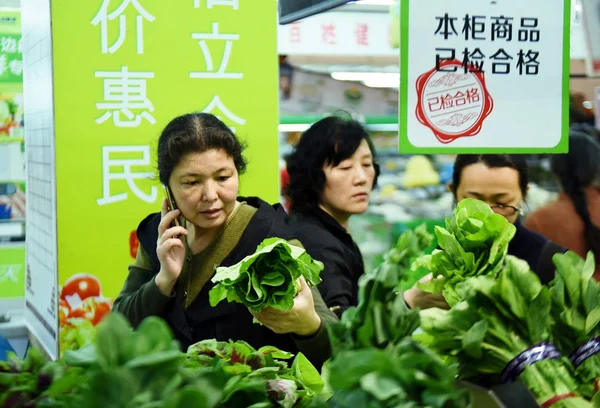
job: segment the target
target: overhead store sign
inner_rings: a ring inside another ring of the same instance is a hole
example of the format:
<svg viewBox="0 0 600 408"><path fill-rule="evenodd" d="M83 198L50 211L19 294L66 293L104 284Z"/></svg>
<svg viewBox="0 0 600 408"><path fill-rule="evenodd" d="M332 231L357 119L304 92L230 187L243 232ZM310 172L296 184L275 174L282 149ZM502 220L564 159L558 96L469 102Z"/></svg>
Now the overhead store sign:
<svg viewBox="0 0 600 408"><path fill-rule="evenodd" d="M570 0L502 0L491 2L476 0L465 0L460 2L403 0L401 4L401 40L400 153L454 153L465 152L562 153L568 150L569 40Z"/></svg>
<svg viewBox="0 0 600 408"><path fill-rule="evenodd" d="M278 53L284 55L341 56L370 56L397 57L398 50L393 48L392 24L388 13L332 12L327 12L291 24L279 26L278 37Z"/></svg>

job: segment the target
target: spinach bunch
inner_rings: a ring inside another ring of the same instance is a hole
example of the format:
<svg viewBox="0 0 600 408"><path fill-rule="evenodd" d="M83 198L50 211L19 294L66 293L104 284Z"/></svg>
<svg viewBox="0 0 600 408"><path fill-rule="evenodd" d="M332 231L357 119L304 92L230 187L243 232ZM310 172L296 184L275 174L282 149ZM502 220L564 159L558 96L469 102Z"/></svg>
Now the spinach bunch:
<svg viewBox="0 0 600 408"><path fill-rule="evenodd" d="M585 261L572 251L565 254L557 254L552 258L556 268L556 278L550 283L551 289L554 342L565 353L574 353L572 359L576 369L575 374L579 381L581 393L590 399L597 391L600 374L600 356L597 352L600 348L600 283L594 280L595 262L594 255L590 252ZM585 348L576 352L581 347Z"/></svg>
<svg viewBox="0 0 600 408"><path fill-rule="evenodd" d="M503 267L509 244L516 232L516 227L499 214L495 214L489 206L482 201L468 198L460 201L454 210L451 218L446 219L446 228L436 226L435 233L440 249L436 249L432 254L423 256L413 264L412 271L413 275L422 276L426 272L430 272L440 279L433 279L427 283L419 283L419 287L423 290L432 293L442 293L451 307L463 299L455 288L458 284L470 278L480 276L496 276Z"/></svg>
<svg viewBox="0 0 600 408"><path fill-rule="evenodd" d="M415 230L405 231L399 238L394 248L389 251L383 263L372 272L364 274L359 281L359 304L346 310L339 323L328 326L334 356L341 351L372 347L379 348L384 348L391 344L396 344L405 337L410 335L418 328L419 322L418 311L409 309L405 302L401 289L405 282L412 262L431 244L432 238L423 225Z"/></svg>
<svg viewBox="0 0 600 408"><path fill-rule="evenodd" d="M327 367L328 383L333 394L329 405L339 408L352 408L356 407L375 408L401 407L406 408L466 408L470 406L469 393L465 390L458 391L455 383L456 369L443 364L439 357L410 338L406 338L396 345L390 345L387 349L368 348L341 352Z"/></svg>
<svg viewBox="0 0 600 408"><path fill-rule="evenodd" d="M236 302L244 304L257 314L266 307L284 310L293 309L294 299L301 288L299 279L302 275L310 286L315 286L322 281L319 276L323 268L323 263L313 260L303 248L289 244L286 240L275 238L268 238L261 243L254 254L248 256L238 263L229 267L219 267L211 281L218 283L209 293L210 303L213 307L225 299L229 302Z"/></svg>
<svg viewBox="0 0 600 408"><path fill-rule="evenodd" d="M465 300L455 305L451 310L429 309L421 312L421 327L428 335L428 345L443 356L449 356L458 360L460 378L481 381L484 375L491 384L512 381L518 378L530 389L541 405L557 396L568 395L577 391L577 384L572 374L572 367L566 357L560 357L549 342L551 338L551 299L548 287L542 285L525 261L509 256L505 266L496 279L489 276L482 276L464 281L457 289ZM589 402L576 396L555 403L554 407L592 407ZM506 370L508 366L520 360L526 350L530 358L547 356L536 362L524 365L524 370Z"/></svg>

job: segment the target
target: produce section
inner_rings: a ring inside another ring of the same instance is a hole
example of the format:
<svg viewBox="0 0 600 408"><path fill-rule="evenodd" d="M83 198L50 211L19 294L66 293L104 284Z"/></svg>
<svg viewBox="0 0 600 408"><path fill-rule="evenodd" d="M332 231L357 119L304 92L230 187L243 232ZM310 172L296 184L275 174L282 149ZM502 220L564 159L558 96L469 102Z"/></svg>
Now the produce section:
<svg viewBox="0 0 600 408"><path fill-rule="evenodd" d="M1 365L0 402L17 408L45 403L55 407L101 406L105 404L173 407L191 404L204 407L250 406L255 407L385 407L406 406L440 408L467 407L599 407L598 330L600 319L600 284L591 279L595 262L591 253L585 261L572 253L553 255L558 275L549 285L542 285L526 262L505 253L514 232L514 226L495 214L482 201L463 200L443 227L434 228L440 248L426 254L434 239L424 225L405 231L383 256L384 262L360 278L359 305L346 310L340 322L328 326L333 355L320 372L300 353L295 356L267 345L258 350L243 342L218 342L210 339L193 345L185 352L180 351L164 321L155 317L146 318L135 332L118 313L112 313L99 324L94 342L74 351L67 351L59 361L46 363L33 348L23 362L15 358ZM451 309L410 309L401 294L422 277L424 265L433 265L442 279L422 286L424 290L442 293ZM100 287L84 276L67 283L64 298L95 299ZM264 242L251 257L253 263L271 262L281 268L295 261L272 250L282 241ZM251 277L261 287L268 284L276 291L292 287L288 281L277 284L271 275ZM519 404L509 403L517 395Z"/></svg>

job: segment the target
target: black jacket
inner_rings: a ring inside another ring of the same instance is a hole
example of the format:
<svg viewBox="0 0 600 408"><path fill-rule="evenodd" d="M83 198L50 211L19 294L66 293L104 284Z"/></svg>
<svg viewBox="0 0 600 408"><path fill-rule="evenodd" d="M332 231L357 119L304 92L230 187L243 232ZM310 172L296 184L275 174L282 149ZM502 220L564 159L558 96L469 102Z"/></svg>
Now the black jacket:
<svg viewBox="0 0 600 408"><path fill-rule="evenodd" d="M515 221L516 233L509 245L508 250L508 254L527 261L531 269L539 276L542 283L546 284L553 280L555 275L555 267L552 261L552 256L557 253L565 253L567 249L550 241L541 235L524 227L520 220Z"/></svg>
<svg viewBox="0 0 600 408"><path fill-rule="evenodd" d="M358 304L358 280L364 272L364 264L361 252L349 233L332 217L321 209L315 209L309 213L303 214L292 212L290 216L290 223L295 237L301 242L308 253L314 258L324 263L324 269L321 275L322 281L318 288L326 304L339 316L348 308Z"/></svg>
<svg viewBox="0 0 600 408"><path fill-rule="evenodd" d="M181 290L172 299L160 300L166 303L159 316L167 322L184 350L190 345L205 339L215 339L219 341L244 340L257 349L268 344L293 353L301 351L318 367L330 356L331 350L325 326L330 322L337 321L336 316L328 310L316 290L312 290L316 309L323 322L319 332L311 338L302 338L290 335L278 335L262 325L253 323L253 317L244 305L237 303L222 302L213 308L209 303L209 292L215 285L209 280L188 308L184 310ZM259 244L266 238L275 237L286 239L294 238L287 223L287 216L281 205L272 206L257 198L238 198L258 209L243 233L237 245L222 262L220 266L232 266L254 252ZM129 277L121 294L115 302L115 309L127 316L139 320L140 316L138 309L148 303L141 300L136 304L135 296L142 297L149 291L158 292L153 281L160 268L160 263L156 254L158 227L161 217L160 213L150 215L140 223L137 232L140 244L151 259L152 269L143 285L152 289L139 287L140 278L136 277L138 283L127 285L135 279ZM140 274L143 270L129 272ZM137 284L139 288L129 287ZM187 261L184 268L189 266Z"/></svg>

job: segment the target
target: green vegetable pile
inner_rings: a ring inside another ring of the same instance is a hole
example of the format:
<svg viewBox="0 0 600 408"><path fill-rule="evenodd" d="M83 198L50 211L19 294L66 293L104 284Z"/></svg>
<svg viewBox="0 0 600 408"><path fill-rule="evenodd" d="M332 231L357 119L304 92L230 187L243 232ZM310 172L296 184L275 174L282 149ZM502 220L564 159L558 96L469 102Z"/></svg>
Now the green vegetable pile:
<svg viewBox="0 0 600 408"><path fill-rule="evenodd" d="M24 360L19 360L15 354L11 353L7 361L0 362L0 407L51 407L63 400L67 399L73 385L77 383L79 377L82 373L75 369L69 370L60 362L47 363L39 350L32 347L28 352Z"/></svg>
<svg viewBox="0 0 600 408"><path fill-rule="evenodd" d="M455 289L458 284L469 278L480 276L494 276L502 269L508 249L508 245L514 236L516 228L502 216L494 213L492 209L484 202L473 199L466 199L459 202L451 217L446 219L446 228L436 226L435 232L440 248L436 250L430 255L424 255L413 264L412 273L418 277L423 276L427 272L433 273L433 277L441 277L426 283L419 283L419 287L426 292L435 293L441 293L451 307L463 299Z"/></svg>
<svg viewBox="0 0 600 408"><path fill-rule="evenodd" d="M404 282L412 261L430 245L432 237L425 231L425 227L420 227L414 231L406 231L385 258L384 263L373 272L363 275L359 283L359 305L348 309L343 315L340 324L328 326L333 352L333 358L323 369L327 385L327 393L332 395L330 400L331 406L343 408L362 407L427 407L438 408L469 407L470 402L468 393L457 391L455 382L456 370L445 365L440 358L408 337L419 327L419 310L410 310L404 300L403 294L399 289Z"/></svg>
<svg viewBox="0 0 600 408"><path fill-rule="evenodd" d="M302 354L297 355L290 367L285 361L293 356L270 346L256 350L244 342L221 343L214 341L207 341L191 346L186 354L181 352L166 323L159 318L149 317L134 332L123 316L112 312L99 326L96 340L91 346L75 351L67 351L63 359L47 364L36 349L31 349L23 363L13 357L11 361L0 365L0 406L19 408L34 407L104 407L159 408L193 407L204 408L244 407L260 408L275 407L324 407L325 402L320 398L323 382L318 372Z"/></svg>
<svg viewBox="0 0 600 408"><path fill-rule="evenodd" d="M581 394L591 399L598 390L598 378L600 378L600 356L597 352L600 348L600 284L592 278L595 270L595 262L593 254L589 253L585 261L572 251L565 254L556 254L553 258L556 269L556 276L551 285L552 309L551 314L554 320L553 330L555 343L562 351L568 355L583 347L572 359L576 369L575 375L579 381Z"/></svg>
<svg viewBox="0 0 600 408"><path fill-rule="evenodd" d="M301 288L299 279L302 275L310 286L315 286L322 281L319 276L324 267L321 262L312 259L304 249L290 244L285 240L277 238L270 238L263 241L258 247L255 253L245 258L235 265L228 267L219 267L212 281L218 283L210 292L210 303L213 307L225 299L229 302L236 302L244 304L254 312L258 313L266 307L284 310L293 309L294 299Z"/></svg>
<svg viewBox="0 0 600 408"><path fill-rule="evenodd" d="M264 403L266 393L270 402L275 402L277 406L288 407L304 407L313 406L324 387L323 381L318 371L306 358L302 353L297 354L290 368L285 360L292 359L292 354L270 346L263 347L257 350L245 342L218 342L214 340L207 340L191 346L188 350L186 368L190 369L218 367L232 376L221 387L226 390L243 384L246 390L254 388L256 395L261 397ZM234 403L228 398L224 403L233 406L244 406L239 402Z"/></svg>
<svg viewBox="0 0 600 408"><path fill-rule="evenodd" d="M347 309L339 324L328 326L331 341L334 354L343 350L351 350L371 347L384 348L391 344L396 344L405 337L410 335L419 327L419 318L418 311L409 309L400 290L401 285L405 282L411 263L431 244L432 236L426 232L424 225L414 231L410 230L404 232L399 238L395 246L387 254L383 263L372 272L365 273L359 281L359 301L358 306Z"/></svg>
<svg viewBox="0 0 600 408"><path fill-rule="evenodd" d="M455 305L451 310L429 309L421 312L421 327L429 335L427 343L440 354L456 358L459 364L459 376L464 379L474 379L481 381L483 375L488 375L491 382L495 384L513 381L518 378L530 389L541 405L558 396L571 395L566 399L557 402L553 407L592 407L588 401L571 394L577 392L578 385L571 371L572 367L568 359L552 351L551 301L549 289L541 284L538 277L529 268L527 262L508 256L506 265L496 279L484 276L467 280L456 288L465 300ZM508 365L515 362L523 363L524 370L506 370ZM520 354L529 350L529 360ZM536 362L535 357L545 357Z"/></svg>
<svg viewBox="0 0 600 408"><path fill-rule="evenodd" d="M401 407L414 408L420 407L443 408L467 408L471 405L467 390L457 390L455 382L456 370L443 364L439 357L410 338L406 338L395 345L391 345L385 349L369 348L341 352L327 367L327 376L329 387L333 395L330 400L330 406L342 408L368 407L373 408Z"/></svg>

